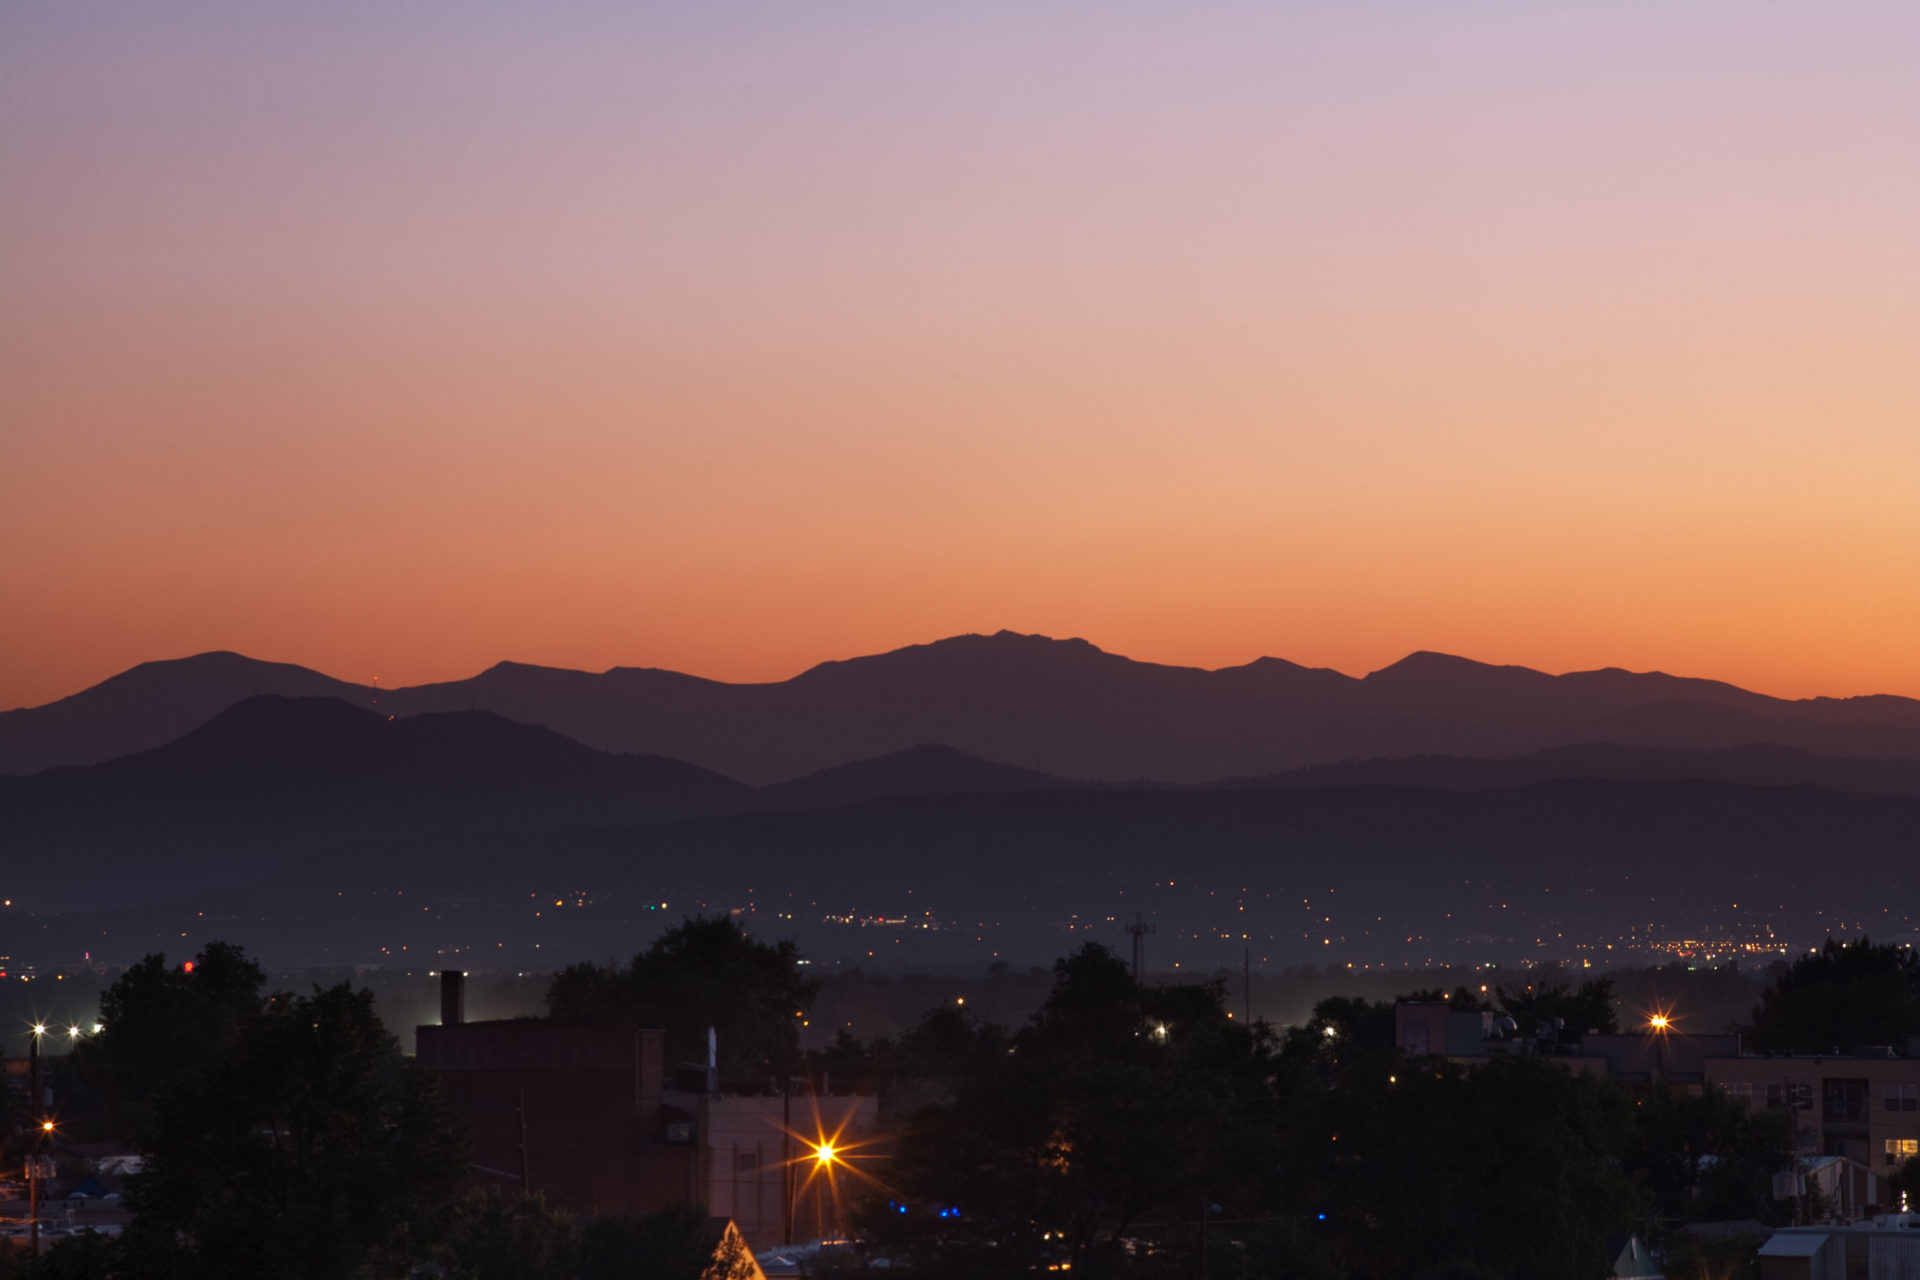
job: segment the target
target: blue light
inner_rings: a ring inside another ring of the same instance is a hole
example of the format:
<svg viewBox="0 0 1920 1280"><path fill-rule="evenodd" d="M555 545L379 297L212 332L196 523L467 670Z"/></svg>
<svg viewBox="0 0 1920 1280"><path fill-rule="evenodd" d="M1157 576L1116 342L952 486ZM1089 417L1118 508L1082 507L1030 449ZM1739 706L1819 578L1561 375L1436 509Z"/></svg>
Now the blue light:
<svg viewBox="0 0 1920 1280"><path fill-rule="evenodd" d="M1317 1215L1317 1220L1322 1221L1327 1220L1327 1213L1322 1212Z"/></svg>

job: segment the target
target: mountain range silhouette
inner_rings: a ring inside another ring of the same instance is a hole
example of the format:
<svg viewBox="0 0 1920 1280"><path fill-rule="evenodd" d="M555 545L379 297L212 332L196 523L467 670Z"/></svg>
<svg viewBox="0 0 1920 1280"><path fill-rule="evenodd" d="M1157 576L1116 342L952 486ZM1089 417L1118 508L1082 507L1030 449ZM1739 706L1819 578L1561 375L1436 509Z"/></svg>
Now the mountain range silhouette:
<svg viewBox="0 0 1920 1280"><path fill-rule="evenodd" d="M1571 745L1602 744L1694 753L1768 743L1826 757L1920 760L1920 701L1892 696L1782 700L1710 680L1612 669L1555 675L1422 651L1361 678L1269 658L1216 671L1136 662L1086 643L1006 632L970 635L817 666L783 682L735 685L657 669L617 667L600 674L503 662L467 679L391 690L339 681L309 669L222 653L146 663L56 703L0 713L0 774L26 774L61 765L96 763L173 741L250 695L324 696L401 717L480 709L608 751L674 758L759 787L929 744L1038 774L1100 782L1200 783L1352 761L1428 755L1509 758Z"/></svg>
<svg viewBox="0 0 1920 1280"><path fill-rule="evenodd" d="M486 709L401 713L384 691L378 709L332 697L245 696L167 743L108 760L0 778L0 879L15 910L0 914L0 950L133 955L214 925L286 960L389 956L405 945L520 947L521 964L540 959L539 943L599 955L659 927L652 908L778 904L759 926L839 949L856 933L822 922L833 913L940 918L944 931L923 935L948 958L1009 945L1042 959L1090 919L1110 922L1145 904L1171 937L1227 939L1222 923L1257 931L1272 955L1325 960L1321 931L1362 957L1407 956L1514 956L1559 937L1626 937L1633 928L1745 928L1813 929L1872 918L1879 933L1912 927L1897 908L1920 829L1920 762L1753 743L1704 751L1585 742L1506 757L1423 755L1361 759L1196 782L1065 777L926 741L757 787L673 757L604 750ZM1504 689L1507 669L1430 663ZM593 896L594 910L539 912L556 894ZM205 665L255 677L256 669L225 656ZM1365 908L1323 916L1322 894ZM314 673L269 666L265 674L308 681ZM1534 688L1559 689L1556 678L1520 673Z"/></svg>

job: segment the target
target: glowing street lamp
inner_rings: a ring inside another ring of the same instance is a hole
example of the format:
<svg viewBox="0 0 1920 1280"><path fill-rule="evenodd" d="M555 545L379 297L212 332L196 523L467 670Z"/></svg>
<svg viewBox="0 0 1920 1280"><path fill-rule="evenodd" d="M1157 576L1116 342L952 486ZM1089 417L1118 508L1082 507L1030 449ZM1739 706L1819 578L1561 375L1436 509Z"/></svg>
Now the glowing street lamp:
<svg viewBox="0 0 1920 1280"><path fill-rule="evenodd" d="M1671 1018L1667 1012L1657 1010L1649 1016L1648 1024L1655 1038L1656 1056L1655 1079L1656 1083L1664 1083L1664 1044L1671 1025Z"/></svg>
<svg viewBox="0 0 1920 1280"><path fill-rule="evenodd" d="M816 1164L820 1169L833 1165L837 1158L836 1148L830 1143L823 1143L816 1146L814 1157Z"/></svg>
<svg viewBox="0 0 1920 1280"><path fill-rule="evenodd" d="M41 1086L40 1053L42 1040L47 1029L45 1024L35 1022L29 1046L30 1093L33 1119L37 1122L28 1156L29 1246L34 1257L38 1257L40 1248L40 1221L41 1145L54 1130L54 1122L43 1115L44 1095Z"/></svg>

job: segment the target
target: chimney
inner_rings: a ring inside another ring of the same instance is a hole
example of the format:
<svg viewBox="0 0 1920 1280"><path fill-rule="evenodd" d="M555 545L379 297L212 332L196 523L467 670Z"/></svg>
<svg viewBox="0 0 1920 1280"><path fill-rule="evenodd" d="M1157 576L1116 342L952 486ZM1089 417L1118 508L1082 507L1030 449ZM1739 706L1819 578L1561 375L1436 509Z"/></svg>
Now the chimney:
<svg viewBox="0 0 1920 1280"><path fill-rule="evenodd" d="M448 1027L462 1025L464 1021L464 972L456 970L444 970L441 974L441 1024Z"/></svg>

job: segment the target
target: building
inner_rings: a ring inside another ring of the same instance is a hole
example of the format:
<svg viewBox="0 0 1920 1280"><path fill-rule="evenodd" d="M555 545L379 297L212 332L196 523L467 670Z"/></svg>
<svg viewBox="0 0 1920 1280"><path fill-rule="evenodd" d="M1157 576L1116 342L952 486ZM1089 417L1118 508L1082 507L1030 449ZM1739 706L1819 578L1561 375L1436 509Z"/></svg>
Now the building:
<svg viewBox="0 0 1920 1280"><path fill-rule="evenodd" d="M1911 1215L1887 1215L1868 1223L1846 1226L1784 1228L1774 1233L1759 1249L1759 1280L1913 1280L1920 1275L1920 1221Z"/></svg>
<svg viewBox="0 0 1920 1280"><path fill-rule="evenodd" d="M679 1089L665 1061L660 1028L536 1019L469 1023L463 1019L462 975L443 974L441 1024L417 1029L417 1063L437 1075L448 1103L473 1129L473 1169L478 1179L541 1191L552 1205L584 1213L655 1211L675 1204L696 1203L717 1218L731 1220L755 1252L797 1241L831 1238L843 1232L845 1206L864 1179L879 1105L873 1096L816 1094L802 1085L785 1097L724 1093L710 1076L705 1088Z"/></svg>
<svg viewBox="0 0 1920 1280"><path fill-rule="evenodd" d="M1707 1059L1707 1081L1749 1106L1777 1107L1794 1114L1801 1152L1842 1157L1887 1171L1920 1153L1920 1059L1890 1056L1885 1048L1850 1056L1726 1056Z"/></svg>
<svg viewBox="0 0 1920 1280"><path fill-rule="evenodd" d="M1395 1043L1408 1055L1435 1054L1468 1066L1504 1054L1527 1053L1551 1056L1573 1070L1602 1075L1633 1087L1663 1086L1697 1092L1717 1088L1750 1108L1767 1107L1786 1111L1794 1117L1797 1150L1803 1160L1840 1159L1851 1163L1850 1182L1821 1193L1856 1216L1877 1202L1877 1179L1866 1175L1889 1172L1920 1153L1920 1045L1909 1045L1906 1057L1885 1046L1858 1049L1851 1054L1761 1056L1743 1053L1738 1035L1694 1035L1666 1029L1623 1034L1569 1034L1562 1027L1536 1039L1516 1038L1512 1024L1490 1013L1454 1011L1442 1002L1401 1002L1395 1006Z"/></svg>
<svg viewBox="0 0 1920 1280"><path fill-rule="evenodd" d="M1617 1034L1583 1033L1556 1026L1537 1038L1520 1037L1510 1021L1489 1012L1457 1012L1444 1002L1401 1001L1395 1005L1395 1044L1409 1056L1437 1054L1469 1066L1495 1056L1525 1053L1552 1057L1574 1070L1603 1075L1629 1085L1668 1084L1701 1088L1708 1082L1708 1061L1741 1054L1737 1035L1683 1035L1667 1032Z"/></svg>
<svg viewBox="0 0 1920 1280"><path fill-rule="evenodd" d="M417 1063L437 1075L445 1098L472 1130L474 1171L485 1179L541 1190L553 1205L582 1212L642 1212L675 1203L698 1202L686 1138L671 1143L666 1128L661 1034L658 1029L603 1023L563 1023L529 1019L478 1023L455 1022L417 1029Z"/></svg>

